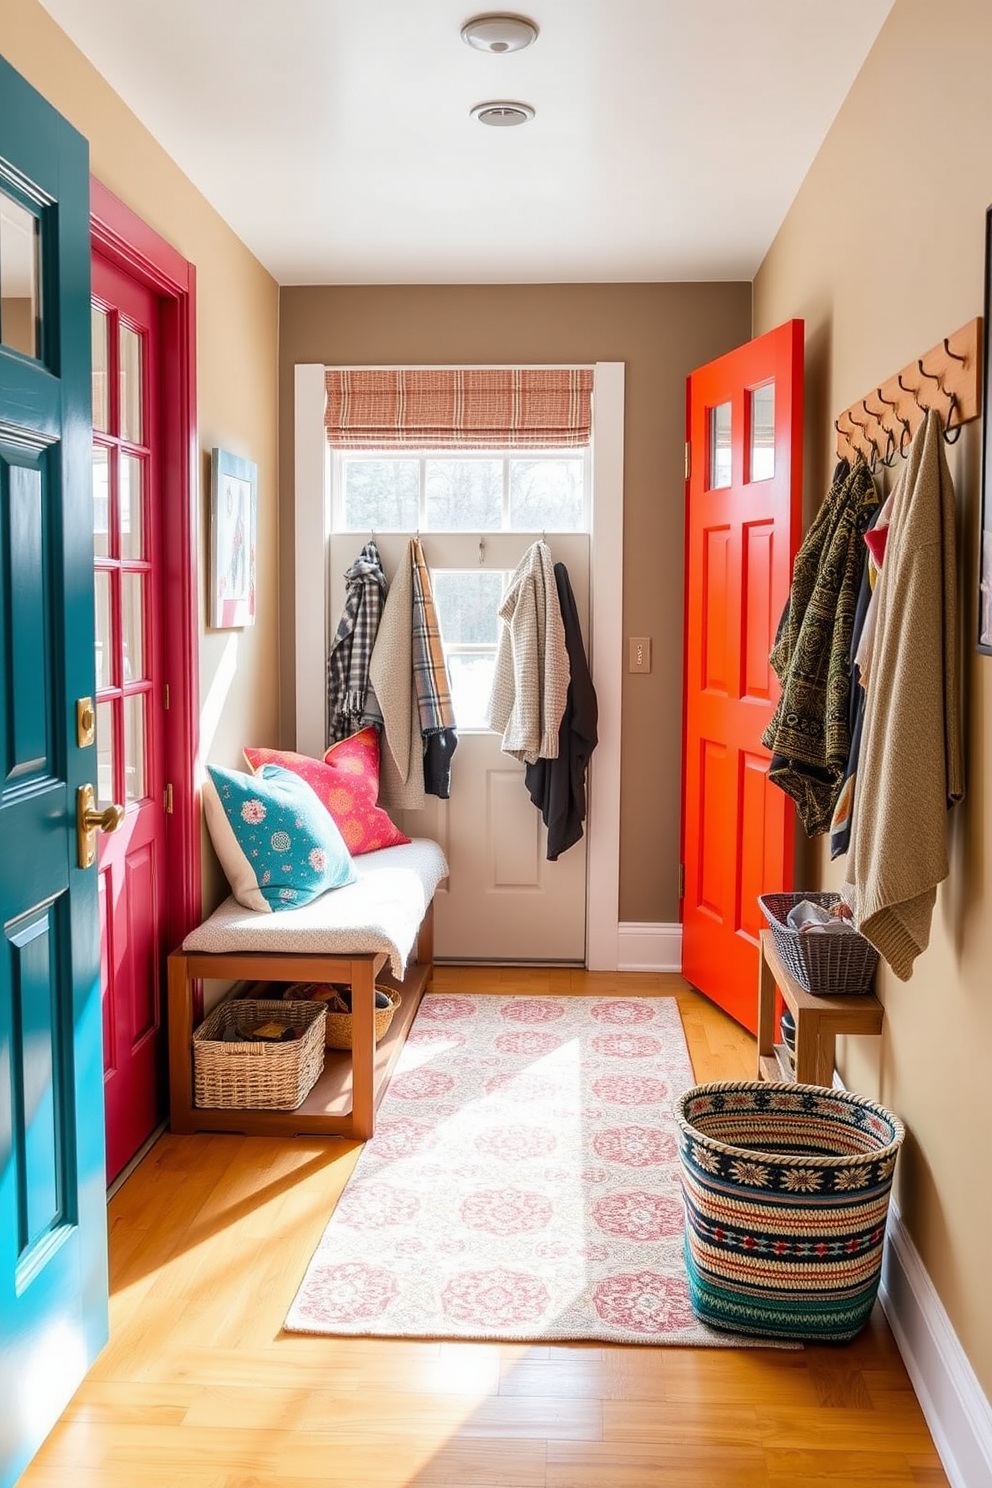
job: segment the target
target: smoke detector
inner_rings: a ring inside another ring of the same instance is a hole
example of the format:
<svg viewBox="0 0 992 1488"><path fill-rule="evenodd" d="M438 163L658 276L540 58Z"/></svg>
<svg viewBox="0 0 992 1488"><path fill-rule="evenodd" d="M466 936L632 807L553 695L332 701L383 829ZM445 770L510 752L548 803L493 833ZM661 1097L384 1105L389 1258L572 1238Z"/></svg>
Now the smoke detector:
<svg viewBox="0 0 992 1488"><path fill-rule="evenodd" d="M478 104L471 109L471 117L486 125L494 127L510 127L525 123L534 118L535 109L526 103L506 101L492 101Z"/></svg>
<svg viewBox="0 0 992 1488"><path fill-rule="evenodd" d="M538 27L527 18L513 15L495 14L482 14L468 21L461 29L462 39L473 48L495 54L522 50L533 43L538 34Z"/></svg>

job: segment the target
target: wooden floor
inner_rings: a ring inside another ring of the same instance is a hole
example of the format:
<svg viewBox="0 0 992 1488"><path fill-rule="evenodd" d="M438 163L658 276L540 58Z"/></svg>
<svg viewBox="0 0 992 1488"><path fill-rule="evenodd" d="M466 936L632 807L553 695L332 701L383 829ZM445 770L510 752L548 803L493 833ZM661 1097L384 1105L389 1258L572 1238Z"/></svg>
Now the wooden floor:
<svg viewBox="0 0 992 1488"><path fill-rule="evenodd" d="M342 1141L209 1135L162 1138L110 1202L111 1341L19 1486L24 1488L400 1488L656 1488L798 1488L897 1488L948 1483L881 1310L852 1344L799 1351L397 1342L303 1337L280 1333L285 1312L360 1149ZM697 1079L754 1077L754 1041L675 977L506 969L438 968L434 989L515 992L673 994L679 1001Z"/></svg>

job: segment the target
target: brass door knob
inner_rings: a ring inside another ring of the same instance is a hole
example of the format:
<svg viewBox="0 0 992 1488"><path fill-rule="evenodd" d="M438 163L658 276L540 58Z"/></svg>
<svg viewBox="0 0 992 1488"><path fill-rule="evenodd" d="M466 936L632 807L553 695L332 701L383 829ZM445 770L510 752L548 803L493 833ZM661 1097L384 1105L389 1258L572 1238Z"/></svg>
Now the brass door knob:
<svg viewBox="0 0 992 1488"><path fill-rule="evenodd" d="M117 831L123 822L125 813L122 805L113 803L102 811L94 809L86 809L82 814L82 822L86 829L107 832Z"/></svg>
<svg viewBox="0 0 992 1488"><path fill-rule="evenodd" d="M111 832L118 830L124 821L125 813L123 806L114 803L101 810L96 809L93 786L88 784L79 788L77 795L77 860L80 868L87 868L94 863L96 856L96 831Z"/></svg>

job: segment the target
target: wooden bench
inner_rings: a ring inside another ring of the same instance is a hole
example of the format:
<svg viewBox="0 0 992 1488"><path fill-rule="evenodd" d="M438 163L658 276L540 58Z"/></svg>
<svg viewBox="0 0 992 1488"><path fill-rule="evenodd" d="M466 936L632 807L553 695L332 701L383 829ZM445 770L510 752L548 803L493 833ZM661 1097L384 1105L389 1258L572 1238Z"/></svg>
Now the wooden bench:
<svg viewBox="0 0 992 1488"><path fill-rule="evenodd" d="M448 870L439 847L424 838L356 858L359 882L325 895L304 908L268 915L247 911L229 899L189 936L168 960L170 1126L173 1132L222 1131L258 1135L332 1135L364 1140L373 1135L375 1112L433 969L433 891ZM194 1103L192 1036L203 1016L202 980L236 981L262 997L266 984L310 981L347 983L352 990L352 1050L326 1050L323 1073L300 1107L293 1111L197 1107ZM379 980L397 988L403 999L379 1045L374 1040L374 986Z"/></svg>

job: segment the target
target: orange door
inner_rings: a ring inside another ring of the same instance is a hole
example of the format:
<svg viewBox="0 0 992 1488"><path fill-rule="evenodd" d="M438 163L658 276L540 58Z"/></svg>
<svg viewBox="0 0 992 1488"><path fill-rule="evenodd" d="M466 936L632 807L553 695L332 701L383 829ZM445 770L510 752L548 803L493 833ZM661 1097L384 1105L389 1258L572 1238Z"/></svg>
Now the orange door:
<svg viewBox="0 0 992 1488"><path fill-rule="evenodd" d="M687 392L688 445L683 800L683 976L749 1030L756 1031L758 964L757 933L764 923L757 895L792 887L794 811L786 795L768 781L769 754L759 740L775 706L778 684L768 658L791 581L791 568L801 524L803 321L793 320L689 375Z"/></svg>
<svg viewBox="0 0 992 1488"><path fill-rule="evenodd" d="M93 259L93 465L96 620L96 681L97 805L120 803L125 811L122 828L99 839L98 857L100 893L108 1184L119 1174L163 1118L165 1049L160 991L167 904L164 781L163 596L161 506L158 496L158 304L153 293L97 253Z"/></svg>

